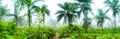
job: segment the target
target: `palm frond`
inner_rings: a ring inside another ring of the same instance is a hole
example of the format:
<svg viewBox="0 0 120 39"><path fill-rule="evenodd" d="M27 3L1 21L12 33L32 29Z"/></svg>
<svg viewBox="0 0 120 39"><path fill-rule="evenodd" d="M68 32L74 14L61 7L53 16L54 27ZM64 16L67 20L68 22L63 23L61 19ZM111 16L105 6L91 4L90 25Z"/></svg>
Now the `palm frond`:
<svg viewBox="0 0 120 39"><path fill-rule="evenodd" d="M57 17L57 21L59 22L64 16L64 14L59 14Z"/></svg>
<svg viewBox="0 0 120 39"><path fill-rule="evenodd" d="M87 3L92 3L92 0L75 0L75 1Z"/></svg>
<svg viewBox="0 0 120 39"><path fill-rule="evenodd" d="M105 4L111 4L113 3L109 0L105 0L104 3Z"/></svg>
<svg viewBox="0 0 120 39"><path fill-rule="evenodd" d="M58 4L58 6L64 10L66 10L65 6L61 4Z"/></svg>
<svg viewBox="0 0 120 39"><path fill-rule="evenodd" d="M60 10L56 12L55 15L65 13L65 11L61 10Z"/></svg>

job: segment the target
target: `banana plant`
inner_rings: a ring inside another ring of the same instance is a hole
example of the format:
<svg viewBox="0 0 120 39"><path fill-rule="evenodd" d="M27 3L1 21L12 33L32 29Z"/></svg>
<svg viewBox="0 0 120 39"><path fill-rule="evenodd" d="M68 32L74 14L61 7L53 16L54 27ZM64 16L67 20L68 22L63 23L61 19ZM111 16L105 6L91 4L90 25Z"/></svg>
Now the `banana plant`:
<svg viewBox="0 0 120 39"><path fill-rule="evenodd" d="M32 18L31 14L32 16L31 12L33 5L37 2L42 1L44 0L18 0L19 4L22 10L23 9L26 7L27 7L28 11L27 9L28 21L29 26L31 26Z"/></svg>
<svg viewBox="0 0 120 39"><path fill-rule="evenodd" d="M50 10L46 8L48 7L45 5L41 6L43 7L35 6L34 5L33 9L36 13L37 11L38 17L37 15L39 22L39 27L41 24L42 23L44 27L45 23L45 17L46 15L50 16Z"/></svg>

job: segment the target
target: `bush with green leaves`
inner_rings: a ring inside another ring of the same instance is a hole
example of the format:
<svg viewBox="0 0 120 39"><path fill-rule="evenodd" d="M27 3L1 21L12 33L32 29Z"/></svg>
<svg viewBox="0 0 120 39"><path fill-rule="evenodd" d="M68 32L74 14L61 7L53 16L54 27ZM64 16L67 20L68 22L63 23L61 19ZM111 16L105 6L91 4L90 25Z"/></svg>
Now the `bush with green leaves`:
<svg viewBox="0 0 120 39"><path fill-rule="evenodd" d="M39 26L35 27L35 26L21 27L17 27L17 25L13 22L7 22L3 21L5 22L1 22L0 31L0 39L48 39L52 38L55 34L56 32L54 28L47 26Z"/></svg>
<svg viewBox="0 0 120 39"><path fill-rule="evenodd" d="M72 37L72 35L76 36L78 34L79 36L80 33L84 33L83 27L82 29L81 27L77 25L67 26L69 25L64 25L64 26L60 28L58 32L59 34L59 38L63 38Z"/></svg>
<svg viewBox="0 0 120 39"><path fill-rule="evenodd" d="M19 39L26 39L24 38L29 39L48 39L54 36L55 36L56 31L52 28L47 26L42 26L36 27L31 26L23 28L21 30L16 33L16 35L14 35L14 38L18 39L19 36Z"/></svg>
<svg viewBox="0 0 120 39"><path fill-rule="evenodd" d="M120 39L120 32L119 28L120 30L119 26L118 29L117 27L115 32L114 29L107 28L103 29L96 29L98 28L94 29L92 28L88 28L88 31L86 32L84 32L83 28L81 26L75 25L71 26L65 25L59 29L58 34L59 32L59 37L60 39L63 38L78 39Z"/></svg>
<svg viewBox="0 0 120 39"><path fill-rule="evenodd" d="M16 24L13 22L1 21L0 32L0 38L5 38L5 39L11 35L15 35L14 34L16 31L15 32Z"/></svg>
<svg viewBox="0 0 120 39"><path fill-rule="evenodd" d="M29 35L28 39L48 39L54 36L56 32L55 31L53 28L46 26L39 26L41 27L30 28L30 30L27 29L28 33L28 37Z"/></svg>

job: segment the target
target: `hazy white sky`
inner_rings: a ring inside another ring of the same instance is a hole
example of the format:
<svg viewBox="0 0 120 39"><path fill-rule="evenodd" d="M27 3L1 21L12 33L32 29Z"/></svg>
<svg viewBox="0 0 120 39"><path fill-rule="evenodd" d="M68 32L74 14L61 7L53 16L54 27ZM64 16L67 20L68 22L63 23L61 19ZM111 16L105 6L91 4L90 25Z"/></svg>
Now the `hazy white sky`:
<svg viewBox="0 0 120 39"><path fill-rule="evenodd" d="M75 0L45 0L45 1L37 4L37 5L41 5L41 3L46 4L47 5L49 10L50 10L51 16L53 19L56 19L55 12L56 14L56 11L60 10L59 6L56 4L67 2L73 2ZM98 9L102 8L104 11L107 9L104 5L104 0L93 0L94 3L91 4L93 10L91 11L95 14L96 14ZM7 5L9 7L7 7L10 11L12 14L14 12L13 8L14 9L13 5L14 6L13 4L15 3L11 0L3 0L2 4L3 2L3 6ZM110 13L108 14L111 18L112 16L112 15L111 11L107 13ZM26 12L26 10L22 11L25 12ZM91 17L93 16L91 15L90 15ZM22 14L23 14L23 13L22 12Z"/></svg>
<svg viewBox="0 0 120 39"><path fill-rule="evenodd" d="M42 3L47 5L49 10L51 11L51 15L55 20L55 16L54 16L56 12L56 11L60 10L59 6L56 4L60 3L69 2L73 2L75 0L58 0L60 1L56 0L46 0L43 2ZM93 14L96 14L98 9L101 8L105 10L107 9L104 9L104 3L103 5L104 1L103 3L104 0L93 0L93 2L95 3L91 4L93 10L91 11L95 13ZM2 4L3 2L3 6L7 5L9 7L7 7L10 11L12 13L14 12L13 8L14 10L14 4L13 6L14 2L11 0L3 0ZM40 3L38 4L36 5L38 5L42 4ZM26 12L25 9L24 12Z"/></svg>
<svg viewBox="0 0 120 39"><path fill-rule="evenodd" d="M54 15L53 17L54 13L56 13L56 11L60 10L59 6L56 4L60 3L69 2L73 2L75 0L58 0L60 1L56 0L46 0L43 2L42 3L47 5L49 10L51 11L51 15L54 19L55 16ZM105 0L93 0L94 4L93 2L92 7L94 13L97 13L97 10L100 8L104 9L103 1ZM7 7L10 11L12 13L14 12L13 8L14 10L14 4L13 6L14 2L11 0L3 0L2 4L3 2L3 6L7 5L9 7ZM41 4L40 2L38 5Z"/></svg>

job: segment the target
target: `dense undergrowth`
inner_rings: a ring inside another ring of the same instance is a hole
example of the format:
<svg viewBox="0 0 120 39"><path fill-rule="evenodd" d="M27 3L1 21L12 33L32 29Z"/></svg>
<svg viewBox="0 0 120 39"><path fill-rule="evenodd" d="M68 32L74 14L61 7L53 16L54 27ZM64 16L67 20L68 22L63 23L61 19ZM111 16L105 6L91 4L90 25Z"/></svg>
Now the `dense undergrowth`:
<svg viewBox="0 0 120 39"><path fill-rule="evenodd" d="M56 31L54 28L47 26L36 26L38 27L33 26L19 27L18 28L14 22L1 22L0 31L0 39L51 39L54 35L55 37ZM103 29L99 29L95 28L97 29L89 28L87 32L85 32L83 28L81 28L83 27L79 25L67 26L69 25L66 25L62 26L60 29L59 27L58 34L59 38L58 36L59 39L63 38L78 39L120 39L120 28L118 28L120 27L116 28L116 30L107 28Z"/></svg>
<svg viewBox="0 0 120 39"><path fill-rule="evenodd" d="M40 26L36 27L32 26L22 27L17 27L14 22L2 22L0 28L0 39L48 39L52 38L55 34L55 32L56 34L55 29L52 28L48 26Z"/></svg>
<svg viewBox="0 0 120 39"><path fill-rule="evenodd" d="M89 28L87 32L86 33L82 27L78 25L70 26L64 25L66 26L64 26L60 28L58 34L59 32L59 38L62 39L60 38L65 38L78 39L120 39L120 28L118 28L120 27L116 28L116 30L108 28L103 29L99 29L95 28L97 29Z"/></svg>

